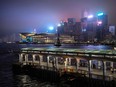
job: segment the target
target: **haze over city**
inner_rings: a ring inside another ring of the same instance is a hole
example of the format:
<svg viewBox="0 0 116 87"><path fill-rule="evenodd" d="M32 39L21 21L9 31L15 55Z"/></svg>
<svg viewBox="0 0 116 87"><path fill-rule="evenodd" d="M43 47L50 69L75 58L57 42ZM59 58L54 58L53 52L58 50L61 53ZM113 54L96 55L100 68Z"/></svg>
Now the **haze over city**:
<svg viewBox="0 0 116 87"><path fill-rule="evenodd" d="M0 0L0 87L116 87L116 10L116 0Z"/></svg>
<svg viewBox="0 0 116 87"><path fill-rule="evenodd" d="M57 23L61 20L67 20L67 18L72 18L72 17L77 19L77 21L80 21L80 19L82 16L82 12L86 9L89 13L90 14L96 15L98 11L99 12L103 12L108 15L109 21L108 19L109 24L114 25L116 24L115 15L116 14L115 9L116 9L115 5L116 1L114 0L1 0L0 3L0 31L1 29L0 35L3 36L8 33L11 34L15 32L32 32L34 28L36 28L38 33L42 32L47 31L48 27L51 26L56 26Z"/></svg>

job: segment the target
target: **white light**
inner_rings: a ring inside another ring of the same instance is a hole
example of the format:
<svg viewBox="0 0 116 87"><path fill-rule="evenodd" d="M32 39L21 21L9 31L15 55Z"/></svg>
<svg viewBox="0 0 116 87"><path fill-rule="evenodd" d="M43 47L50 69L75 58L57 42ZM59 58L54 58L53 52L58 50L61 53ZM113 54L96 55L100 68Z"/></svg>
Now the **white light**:
<svg viewBox="0 0 116 87"><path fill-rule="evenodd" d="M114 47L114 50L116 50L116 47Z"/></svg>
<svg viewBox="0 0 116 87"><path fill-rule="evenodd" d="M88 18L93 18L94 16L93 15L89 15Z"/></svg>
<svg viewBox="0 0 116 87"><path fill-rule="evenodd" d="M86 29L82 29L83 32L86 32Z"/></svg>
<svg viewBox="0 0 116 87"><path fill-rule="evenodd" d="M61 26L60 22L57 26L61 27L59 26Z"/></svg>
<svg viewBox="0 0 116 87"><path fill-rule="evenodd" d="M98 21L97 23L98 25L102 24L102 21Z"/></svg>
<svg viewBox="0 0 116 87"><path fill-rule="evenodd" d="M51 26L50 25L49 30L53 30L54 28L55 27Z"/></svg>

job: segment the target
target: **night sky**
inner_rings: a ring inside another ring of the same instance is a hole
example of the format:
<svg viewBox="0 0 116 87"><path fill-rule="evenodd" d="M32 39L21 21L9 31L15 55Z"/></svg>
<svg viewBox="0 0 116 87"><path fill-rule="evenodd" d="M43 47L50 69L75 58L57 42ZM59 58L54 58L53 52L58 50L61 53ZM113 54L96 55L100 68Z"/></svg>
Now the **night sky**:
<svg viewBox="0 0 116 87"><path fill-rule="evenodd" d="M15 32L32 32L34 28L36 28L38 33L43 31L47 31L47 30L49 26L53 26L57 25L57 23L61 20L65 20L70 17L78 18L77 19L77 21L79 21L81 17L82 13L84 9L87 9L91 15L92 14L96 15L98 11L103 12L106 14L108 14L109 20L109 24L111 24L116 25L116 18L115 20L116 12L116 0L0 0L0 35L2 36L3 34Z"/></svg>

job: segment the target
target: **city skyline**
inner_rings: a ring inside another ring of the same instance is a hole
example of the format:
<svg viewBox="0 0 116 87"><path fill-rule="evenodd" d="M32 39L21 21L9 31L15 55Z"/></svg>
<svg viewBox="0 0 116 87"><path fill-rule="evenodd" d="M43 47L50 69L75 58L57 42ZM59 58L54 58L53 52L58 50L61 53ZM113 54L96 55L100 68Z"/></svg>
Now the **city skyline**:
<svg viewBox="0 0 116 87"><path fill-rule="evenodd" d="M67 20L67 18L74 18L78 19L75 21L80 21L80 20L82 16L82 12L86 9L88 12L88 14L91 14L96 15L98 11L102 12L101 11L108 15L109 20L109 24L115 25L116 23L114 13L115 15L115 3L116 1L112 1L108 0L107 2L104 0L99 0L101 1L95 0L88 0L88 2L87 2L84 0L66 0L68 1L62 0L52 0L48 1L44 0L40 1L34 0L35 1L27 0L23 1L15 0L9 0L11 1L3 0L5 1L1 1L0 8L1 6L1 11L0 9L1 15L0 14L1 22L1 28L0 26L1 33L1 37L5 32L5 34L7 33L11 34L13 32L31 32L36 28L38 33L42 31L42 29L46 29L50 26L55 25L61 20Z"/></svg>

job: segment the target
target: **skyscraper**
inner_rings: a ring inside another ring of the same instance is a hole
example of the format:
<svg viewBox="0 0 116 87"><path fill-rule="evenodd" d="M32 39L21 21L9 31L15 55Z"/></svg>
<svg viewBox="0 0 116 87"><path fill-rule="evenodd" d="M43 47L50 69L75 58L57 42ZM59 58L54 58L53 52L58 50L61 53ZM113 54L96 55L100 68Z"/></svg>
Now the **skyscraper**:
<svg viewBox="0 0 116 87"><path fill-rule="evenodd" d="M108 25L108 16L106 14L100 13L99 13L97 17L97 36L98 40L103 40L106 34Z"/></svg>
<svg viewBox="0 0 116 87"><path fill-rule="evenodd" d="M84 18L87 18L88 16L88 12L86 8L82 11L82 16L80 17Z"/></svg>

